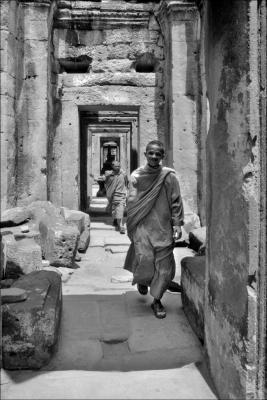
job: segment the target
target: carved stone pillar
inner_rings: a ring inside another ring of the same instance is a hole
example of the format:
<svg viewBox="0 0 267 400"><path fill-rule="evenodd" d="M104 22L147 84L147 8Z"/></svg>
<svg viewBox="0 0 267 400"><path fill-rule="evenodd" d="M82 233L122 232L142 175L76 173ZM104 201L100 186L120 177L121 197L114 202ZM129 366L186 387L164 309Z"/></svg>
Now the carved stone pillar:
<svg viewBox="0 0 267 400"><path fill-rule="evenodd" d="M197 84L197 32L198 12L194 1L167 0L160 3L157 15L164 36L166 57L165 76L166 99L165 110L169 117L167 137L168 157L168 164L176 169L180 180L183 198L193 211L197 213L197 166L198 162L196 102Z"/></svg>
<svg viewBox="0 0 267 400"><path fill-rule="evenodd" d="M52 19L53 1L49 0L35 1L24 1L20 0L20 25L21 45L19 52L18 59L16 105L17 149L17 200L18 204L25 204L38 199L43 200L47 200L47 142L48 120L48 89L50 81L50 68L49 64L50 50L50 35L52 23Z"/></svg>

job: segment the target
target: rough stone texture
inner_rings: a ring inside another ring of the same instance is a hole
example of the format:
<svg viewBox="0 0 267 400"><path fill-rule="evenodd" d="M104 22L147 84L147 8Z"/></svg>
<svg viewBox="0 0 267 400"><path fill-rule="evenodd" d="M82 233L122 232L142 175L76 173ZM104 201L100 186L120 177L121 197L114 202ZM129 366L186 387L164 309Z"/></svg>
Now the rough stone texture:
<svg viewBox="0 0 267 400"><path fill-rule="evenodd" d="M54 221L50 216L46 216L40 221L39 228L41 236L41 241L43 253L44 257L49 261L51 265L58 266L73 267L77 250L79 236L79 232L77 228L73 226L67 225L59 221Z"/></svg>
<svg viewBox="0 0 267 400"><path fill-rule="evenodd" d="M252 336L257 337L257 329L253 321L254 317L248 305L250 301L247 287L248 275L257 274L259 258L259 161L259 118L257 106L258 98L257 2L223 1L209 1L204 3L206 19L205 31L207 86L211 117L207 148L208 193L207 204L207 264L205 294L205 341L210 364L210 370L220 398L257 398L257 354Z"/></svg>
<svg viewBox="0 0 267 400"><path fill-rule="evenodd" d="M78 227L80 234L80 236L78 244L78 251L85 252L87 249L89 245L90 241L90 218L89 214L80 211L70 210L65 207L61 207L61 213L64 217L67 222L76 224Z"/></svg>
<svg viewBox="0 0 267 400"><path fill-rule="evenodd" d="M73 267L77 250L79 235L79 231L77 226L68 224L60 213L60 210L55 207L51 202L41 201L32 202L28 207L32 220L33 226L39 227L40 235L40 239L43 257L49 261L51 265L58 266Z"/></svg>
<svg viewBox="0 0 267 400"><path fill-rule="evenodd" d="M166 62L164 70L165 87L165 96L167 100L165 103L165 111L168 116L168 131L166 139L168 152L168 163L176 169L181 187L183 197L189 205L193 212L198 213L197 197L198 159L197 116L197 60L196 56L198 48L197 39L197 31L198 15L196 7L193 2L188 2L186 6L180 2L174 1L172 2L161 2L159 9L158 16L164 36L165 41L171 45L165 47L166 58Z"/></svg>
<svg viewBox="0 0 267 400"><path fill-rule="evenodd" d="M81 234L90 223L89 215L83 212L74 210L70 210L65 207L61 207L60 211L62 216L65 218L66 222L72 224L76 225Z"/></svg>
<svg viewBox="0 0 267 400"><path fill-rule="evenodd" d="M191 326L201 341L204 342L204 302L205 280L205 256L196 256L194 257L186 257L181 260L181 277L182 295L181 293L183 308L185 313L189 321Z"/></svg>
<svg viewBox="0 0 267 400"><path fill-rule="evenodd" d="M3 242L2 235L2 231L0 235L1 240L1 244L0 263L0 278L3 279L5 274L6 266L6 244L4 240Z"/></svg>
<svg viewBox="0 0 267 400"><path fill-rule="evenodd" d="M14 108L16 93L16 62L21 39L18 30L18 2L14 0L9 1L3 0L0 5L1 26L0 71L0 79L1 83L0 87L1 99L1 170L1 211L2 211L15 205L15 198L16 184L15 180L16 172L15 168L16 152L15 129L15 108Z"/></svg>
<svg viewBox="0 0 267 400"><path fill-rule="evenodd" d="M57 273L50 271L36 271L17 280L13 287L26 290L28 297L24 302L2 305L2 312L3 329L2 344L3 367L6 369L38 369L45 365L51 358L58 336L62 303L61 278Z"/></svg>
<svg viewBox="0 0 267 400"><path fill-rule="evenodd" d="M1 215L1 227L7 227L21 224L29 219L30 215L29 216L29 212L26 207L16 207L14 208L5 210Z"/></svg>
<svg viewBox="0 0 267 400"><path fill-rule="evenodd" d="M42 256L41 247L32 239L24 239L16 241L13 235L8 235L3 238L6 245L6 259L5 278L17 278L24 274L41 269L42 265Z"/></svg>
<svg viewBox="0 0 267 400"><path fill-rule="evenodd" d="M81 233L78 245L78 251L83 253L84 252L86 251L89 245L90 241L90 230L91 229L87 228Z"/></svg>

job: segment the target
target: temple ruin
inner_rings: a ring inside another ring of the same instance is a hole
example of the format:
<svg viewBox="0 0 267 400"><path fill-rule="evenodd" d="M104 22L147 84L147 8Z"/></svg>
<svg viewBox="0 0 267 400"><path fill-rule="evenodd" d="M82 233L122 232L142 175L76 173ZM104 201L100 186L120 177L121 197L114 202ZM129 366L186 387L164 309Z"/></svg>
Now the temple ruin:
<svg viewBox="0 0 267 400"><path fill-rule="evenodd" d="M267 279L266 244L266 2L262 0L152 0L148 1L128 0L1 0L1 212L14 207L27 206L36 201L50 201L56 206L90 213L90 204L98 189L95 179L100 173L109 152L117 159L128 174L144 162L145 146L149 140L160 139L168 151L164 164L177 170L187 214L198 214L202 226L207 225L207 247L203 270L202 337L212 377L220 398L238 398L257 399L266 397L266 301Z"/></svg>

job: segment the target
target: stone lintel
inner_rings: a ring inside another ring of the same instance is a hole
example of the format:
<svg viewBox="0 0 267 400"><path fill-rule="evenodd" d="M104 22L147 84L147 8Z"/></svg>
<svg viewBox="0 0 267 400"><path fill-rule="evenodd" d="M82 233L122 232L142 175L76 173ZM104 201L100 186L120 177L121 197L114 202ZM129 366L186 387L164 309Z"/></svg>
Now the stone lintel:
<svg viewBox="0 0 267 400"><path fill-rule="evenodd" d="M51 3L52 5L53 0L18 0L23 6L27 6L42 7L50 7Z"/></svg>
<svg viewBox="0 0 267 400"><path fill-rule="evenodd" d="M59 74L58 86L67 88L76 87L83 87L111 85L127 86L148 87L156 87L156 77L154 73L111 73L91 74L86 73L82 74Z"/></svg>
<svg viewBox="0 0 267 400"><path fill-rule="evenodd" d="M128 25L135 26L148 26L151 13L154 9L154 6L146 5L123 3L115 1L108 3L97 3L82 1L75 2L75 6L73 8L73 2L65 0L66 1L59 1L57 5L58 7L55 20L55 27L60 28L68 28L75 25L76 29L88 29L92 30L97 29L105 29Z"/></svg>

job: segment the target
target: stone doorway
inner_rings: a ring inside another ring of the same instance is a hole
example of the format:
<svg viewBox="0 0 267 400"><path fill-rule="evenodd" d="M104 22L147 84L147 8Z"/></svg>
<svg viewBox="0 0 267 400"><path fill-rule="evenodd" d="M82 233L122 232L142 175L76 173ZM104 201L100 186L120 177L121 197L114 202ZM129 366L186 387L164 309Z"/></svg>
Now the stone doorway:
<svg viewBox="0 0 267 400"><path fill-rule="evenodd" d="M100 188L96 180L103 172L105 164L110 158L120 161L122 169L129 175L138 165L137 149L138 143L138 110L122 109L113 110L111 109L93 109L80 112L80 188L81 210L88 211L91 200L96 197Z"/></svg>

